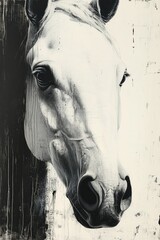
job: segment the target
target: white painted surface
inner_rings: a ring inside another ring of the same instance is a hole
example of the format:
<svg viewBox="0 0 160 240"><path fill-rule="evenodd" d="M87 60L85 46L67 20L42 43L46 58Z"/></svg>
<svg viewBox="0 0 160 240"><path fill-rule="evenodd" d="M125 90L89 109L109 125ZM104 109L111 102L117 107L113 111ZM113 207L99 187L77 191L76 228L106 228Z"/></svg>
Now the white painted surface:
<svg viewBox="0 0 160 240"><path fill-rule="evenodd" d="M59 191L56 198L54 229L55 234L48 234L46 239L65 240L95 240L99 239L104 240L156 240L160 239L160 226L158 224L160 213L160 112L160 31L160 4L159 0L142 1L135 1L121 0L119 9L116 16L108 25L110 31L118 43L122 57L127 66L131 76L121 89L121 125L119 133L119 140L120 160L129 172L131 178L133 189L133 199L131 207L125 213L120 223L117 227L110 229L89 230L83 227L76 221L73 215L71 207L67 199L64 195L65 191L61 183L57 183ZM133 34L133 26L134 28L134 37Z"/></svg>

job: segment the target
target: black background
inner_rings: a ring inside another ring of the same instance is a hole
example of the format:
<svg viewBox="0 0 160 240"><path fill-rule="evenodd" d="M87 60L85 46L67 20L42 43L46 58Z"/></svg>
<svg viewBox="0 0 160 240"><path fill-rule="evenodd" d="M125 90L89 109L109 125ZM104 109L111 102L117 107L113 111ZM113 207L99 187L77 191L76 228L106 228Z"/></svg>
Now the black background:
<svg viewBox="0 0 160 240"><path fill-rule="evenodd" d="M23 127L25 104L25 44L27 33L27 24L26 17L24 13L24 0L0 0L0 236L2 236L6 233L12 237L11 239L45 239L45 215L44 210L41 205L35 204L36 199L41 198L42 192L44 188L46 171L45 164L34 159L27 147L24 136Z"/></svg>

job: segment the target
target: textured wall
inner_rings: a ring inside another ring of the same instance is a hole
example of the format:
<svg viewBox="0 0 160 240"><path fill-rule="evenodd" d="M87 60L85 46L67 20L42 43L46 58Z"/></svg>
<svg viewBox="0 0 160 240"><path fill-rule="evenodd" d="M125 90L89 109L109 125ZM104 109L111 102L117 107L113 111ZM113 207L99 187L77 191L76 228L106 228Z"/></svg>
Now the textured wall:
<svg viewBox="0 0 160 240"><path fill-rule="evenodd" d="M12 239L19 239L20 235L33 236L38 234L43 235L45 226L44 223L43 213L41 211L41 205L43 205L43 200L35 209L34 199L38 198L42 191L39 185L43 186L45 177L45 168L44 164L34 159L27 147L24 138L23 125L25 85L24 45L27 31L26 20L23 7L24 1L0 0L0 239L8 239L10 234L12 234ZM6 238L5 238L4 233L6 233Z"/></svg>
<svg viewBox="0 0 160 240"><path fill-rule="evenodd" d="M119 136L120 160L129 172L131 177L133 189L133 199L131 207L125 213L120 224L116 227L112 229L89 230L84 228L77 224L72 214L72 210L67 200L63 197L61 192L57 197L56 206L55 228L54 226L55 235L55 239L61 239L78 240L82 239L89 240L95 240L99 239L104 240L156 240L160 239L160 109L160 16L160 2L153 0L148 1L134 0L121 0L119 9L116 16L107 26L117 42L123 59L127 66L129 72L131 76L121 89L121 126Z"/></svg>
<svg viewBox="0 0 160 240"><path fill-rule="evenodd" d="M48 172L47 179L47 193L46 222L49 225L46 236L47 239L66 240L95 240L99 239L104 240L156 240L160 239L160 125L160 114L159 112L160 100L160 0L121 0L119 9L116 16L107 26L119 45L121 55L128 68L128 70L131 76L121 89L121 105L122 109L121 126L119 134L120 158L130 173L133 187L133 200L132 205L129 210L125 213L121 222L117 227L110 229L88 230L78 224L75 219L68 201L64 196L65 192L61 183L57 183L59 191L55 201L55 209L53 209L52 187L54 181ZM45 239L44 231L43 196L43 177L45 177L45 166L41 163L33 158L28 150L23 137L23 119L22 115L24 108L23 100L25 86L24 81L25 69L23 63L23 42L25 38L26 30L25 18L23 12L23 1L0 0L0 19L1 23L0 34L0 74L1 78L0 97L0 206L0 239L24 239L19 236L26 235L25 239ZM41 202L35 210L33 199ZM3 235L7 231L8 234Z"/></svg>

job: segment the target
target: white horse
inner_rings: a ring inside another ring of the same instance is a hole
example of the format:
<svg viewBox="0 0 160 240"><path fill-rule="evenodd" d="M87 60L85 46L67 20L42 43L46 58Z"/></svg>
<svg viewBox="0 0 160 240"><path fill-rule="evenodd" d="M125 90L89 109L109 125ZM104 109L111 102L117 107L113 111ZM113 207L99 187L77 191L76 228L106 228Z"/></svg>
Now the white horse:
<svg viewBox="0 0 160 240"><path fill-rule="evenodd" d="M24 128L26 141L33 155L39 160L51 162L60 178L66 187L66 195L70 201L77 219L80 223L89 228L110 227L118 224L124 211L128 208L131 202L131 186L129 178L118 161L117 140L117 136L119 125L119 86L126 74L125 69L110 37L105 28L105 23L110 20L115 13L118 5L118 0L94 0L89 3L83 1L73 0L26 0L26 11L29 21L29 25L28 38L26 48L26 59L28 66L28 73L26 81L27 88L26 95L26 108Z"/></svg>

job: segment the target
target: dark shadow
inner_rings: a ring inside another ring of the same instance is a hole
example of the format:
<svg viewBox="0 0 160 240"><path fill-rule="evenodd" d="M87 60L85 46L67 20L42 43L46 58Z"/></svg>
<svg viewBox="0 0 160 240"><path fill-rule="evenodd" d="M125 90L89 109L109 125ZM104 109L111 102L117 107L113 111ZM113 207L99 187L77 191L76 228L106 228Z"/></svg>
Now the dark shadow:
<svg viewBox="0 0 160 240"><path fill-rule="evenodd" d="M24 14L24 1L20 0L14 1L10 0L6 1L0 0L0 237L7 231L12 234L12 239L21 239L22 235L26 240L29 236L33 239L45 239L45 225L44 200L42 200L45 190L45 184L46 168L44 163L36 160L29 151L25 141L23 127L25 104L25 73L24 52L27 30L27 25L26 18Z"/></svg>

